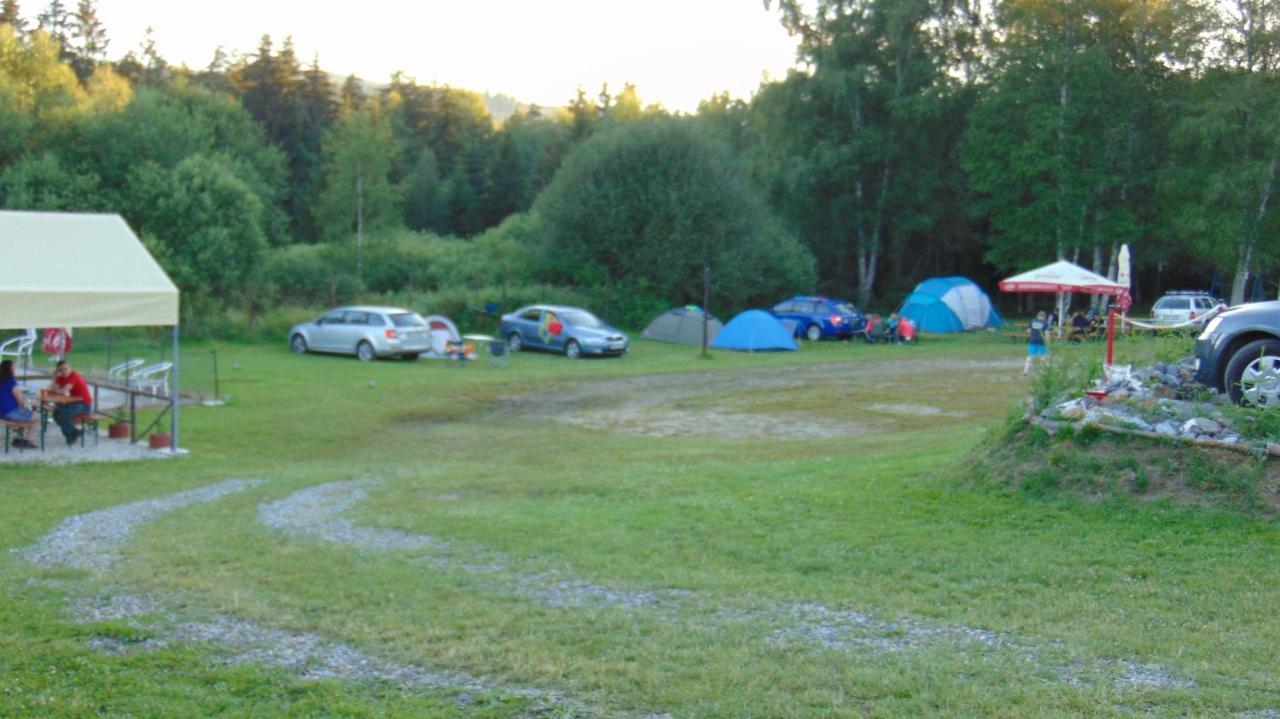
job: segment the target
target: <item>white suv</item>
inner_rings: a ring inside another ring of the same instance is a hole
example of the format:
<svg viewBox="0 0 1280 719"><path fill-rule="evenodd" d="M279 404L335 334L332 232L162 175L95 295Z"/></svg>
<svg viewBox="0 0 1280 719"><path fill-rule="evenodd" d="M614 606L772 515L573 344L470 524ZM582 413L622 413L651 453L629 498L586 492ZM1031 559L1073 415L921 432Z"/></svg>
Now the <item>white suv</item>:
<svg viewBox="0 0 1280 719"><path fill-rule="evenodd" d="M1199 321L1203 322L1203 318L1216 307L1224 303L1205 292L1186 291L1168 292L1156 302L1152 311L1154 322L1161 325L1175 325Z"/></svg>

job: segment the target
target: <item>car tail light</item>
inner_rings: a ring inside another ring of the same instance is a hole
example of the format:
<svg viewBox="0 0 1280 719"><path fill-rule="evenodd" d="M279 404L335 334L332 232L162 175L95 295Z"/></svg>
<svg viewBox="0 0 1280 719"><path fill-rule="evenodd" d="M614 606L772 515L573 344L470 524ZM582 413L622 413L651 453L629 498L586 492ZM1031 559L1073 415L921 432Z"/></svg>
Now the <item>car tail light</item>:
<svg viewBox="0 0 1280 719"><path fill-rule="evenodd" d="M838 325L842 323L843 319L840 315L832 315L830 318L831 323L834 325Z"/></svg>
<svg viewBox="0 0 1280 719"><path fill-rule="evenodd" d="M1196 319L1196 313L1193 309L1189 314L1189 319L1192 320Z"/></svg>
<svg viewBox="0 0 1280 719"><path fill-rule="evenodd" d="M386 329L384 333L387 340L388 339L397 339L397 329Z"/></svg>

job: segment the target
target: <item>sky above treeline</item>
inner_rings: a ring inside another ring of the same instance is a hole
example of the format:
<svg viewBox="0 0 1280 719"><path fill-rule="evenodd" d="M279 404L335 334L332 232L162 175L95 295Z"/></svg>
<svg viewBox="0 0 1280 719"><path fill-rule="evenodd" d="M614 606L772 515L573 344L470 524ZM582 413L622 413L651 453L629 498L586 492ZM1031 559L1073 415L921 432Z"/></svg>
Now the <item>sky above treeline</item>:
<svg viewBox="0 0 1280 719"><path fill-rule="evenodd" d="M98 0L98 10L110 38L108 56L114 60L138 48L150 26L159 52L168 62L196 68L207 66L219 45L228 53L252 53L264 33L271 36L277 47L290 35L304 66L317 54L324 70L382 83L398 70L424 84L437 83L476 91L507 94L525 102L547 106L567 104L580 86L593 98L606 81L613 93L632 82L644 103L660 103L669 110L694 112L699 101L721 91L746 100L766 78L780 79L794 63L796 41L782 28L776 12L766 9L761 0L653 0L626 2L607 0L490 0L483 2L380 0L333 4L304 0L225 0L216 4L165 0ZM20 3L25 15L35 15L43 8L37 0Z"/></svg>

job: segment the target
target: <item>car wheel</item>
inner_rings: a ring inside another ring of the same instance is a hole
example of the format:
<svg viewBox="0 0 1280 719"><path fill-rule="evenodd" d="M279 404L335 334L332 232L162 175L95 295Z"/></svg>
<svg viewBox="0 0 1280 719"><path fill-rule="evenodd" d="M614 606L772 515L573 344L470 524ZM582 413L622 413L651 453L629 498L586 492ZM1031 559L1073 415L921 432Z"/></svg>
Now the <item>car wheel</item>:
<svg viewBox="0 0 1280 719"><path fill-rule="evenodd" d="M578 359L581 355L581 347L577 341L570 339L565 346L565 356L571 359Z"/></svg>
<svg viewBox="0 0 1280 719"><path fill-rule="evenodd" d="M308 350L307 342L301 334L294 334L290 340L290 348L292 352L299 354L305 354Z"/></svg>
<svg viewBox="0 0 1280 719"><path fill-rule="evenodd" d="M1228 395L1234 403L1264 408L1280 407L1280 341L1272 339L1262 339L1247 344L1233 354L1227 365L1225 382Z"/></svg>
<svg viewBox="0 0 1280 719"><path fill-rule="evenodd" d="M812 324L806 329L805 336L810 342L818 342L821 338L821 328L816 324Z"/></svg>
<svg viewBox="0 0 1280 719"><path fill-rule="evenodd" d="M366 341L361 341L357 346L356 351L356 355L360 361L367 362L372 361L376 358L376 354L371 344Z"/></svg>
<svg viewBox="0 0 1280 719"><path fill-rule="evenodd" d="M513 332L508 335L507 342L510 351L515 352L520 352L523 348L523 340L521 336L518 332Z"/></svg>

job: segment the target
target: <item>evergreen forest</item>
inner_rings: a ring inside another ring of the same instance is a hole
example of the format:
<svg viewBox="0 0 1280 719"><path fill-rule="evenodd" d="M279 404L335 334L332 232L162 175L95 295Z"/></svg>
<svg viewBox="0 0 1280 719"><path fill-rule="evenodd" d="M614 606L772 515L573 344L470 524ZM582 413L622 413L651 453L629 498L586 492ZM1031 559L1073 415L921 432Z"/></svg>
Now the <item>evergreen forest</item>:
<svg viewBox="0 0 1280 719"><path fill-rule="evenodd" d="M1232 302L1275 297L1280 271L1280 198L1274 197L1280 160L1280 3L1270 0L770 0L763 6L797 39L797 63L785 78L764 82L750 99L713 94L691 115L643 101L637 87L581 89L560 108L526 107L497 123L479 93L397 74L389 78L335 77L318 58L299 59L290 40L263 36L257 48L236 54L218 51L202 69L170 64L154 40L123 52L114 47L92 0L29 8L4 0L0 10L0 208L120 213L184 291L183 319L197 333L229 313L251 321L278 309L383 297L446 313L546 299L587 304L614 321L634 327L668 306L703 302L704 279L710 276L711 306L721 316L804 292L823 292L888 310L926 276L960 274L992 290L998 278L1061 258L1112 276L1121 244L1132 247L1139 303L1172 288L1211 289Z"/></svg>

